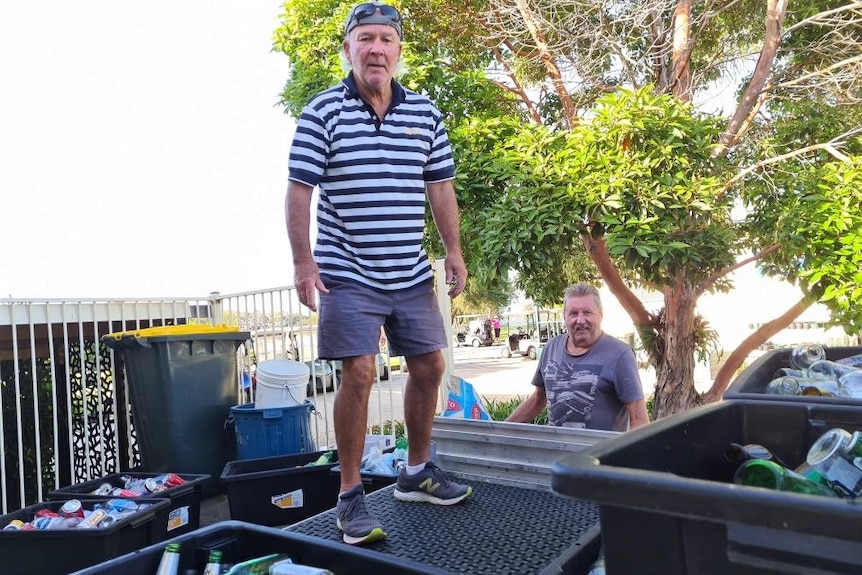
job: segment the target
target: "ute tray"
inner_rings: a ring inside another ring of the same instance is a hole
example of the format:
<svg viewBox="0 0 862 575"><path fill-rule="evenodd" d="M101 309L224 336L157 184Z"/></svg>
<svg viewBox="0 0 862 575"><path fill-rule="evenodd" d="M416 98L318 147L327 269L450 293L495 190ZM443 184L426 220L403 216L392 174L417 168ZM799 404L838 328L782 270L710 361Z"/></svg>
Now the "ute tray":
<svg viewBox="0 0 862 575"><path fill-rule="evenodd" d="M524 575L537 574L573 547L579 546L578 540L598 524L598 506L592 503L566 498L545 490L509 486L466 479L450 473L453 478L473 486L474 494L461 504L446 507L428 504L399 502L393 497L394 485L366 494L366 504L382 523L389 537L385 540L365 545L363 549L414 561L442 571L474 575ZM288 531L341 542L341 532L336 528L336 510L332 509L284 528Z"/></svg>

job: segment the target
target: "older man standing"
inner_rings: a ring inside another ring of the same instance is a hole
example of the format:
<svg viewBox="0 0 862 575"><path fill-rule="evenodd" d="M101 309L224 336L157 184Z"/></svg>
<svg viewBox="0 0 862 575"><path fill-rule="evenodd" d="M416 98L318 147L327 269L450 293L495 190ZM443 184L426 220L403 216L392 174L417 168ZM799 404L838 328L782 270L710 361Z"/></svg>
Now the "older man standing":
<svg viewBox="0 0 862 575"><path fill-rule="evenodd" d="M426 197L446 251L445 272L451 298L464 291L467 274L461 250L458 212L453 183L455 168L441 113L426 97L403 88L393 77L401 56L402 17L394 7L375 2L355 5L345 23L343 54L352 71L340 84L315 96L304 109L298 121L289 159L289 181L285 204L287 226L295 271L295 283L301 303L316 312L318 293L320 298L318 334L320 358L343 359L343 378L334 404L334 421L341 472L341 490L337 505L338 525L347 544L361 544L387 537L382 526L366 507L359 468L367 425L368 400L374 377L380 327L384 328L392 354L405 356L409 370L404 400L409 450L408 465L398 476L394 496L400 500L452 505L470 496L472 487L454 482L430 460L431 428L444 366L442 350L448 344L434 292L431 265L422 246ZM317 210L318 238L312 254L309 237L311 196L315 185L320 189Z"/></svg>
<svg viewBox="0 0 862 575"><path fill-rule="evenodd" d="M543 351L533 381L535 390L510 416L506 421L519 422L532 422L547 404L550 425L569 427L623 431L647 424L649 420L635 356L630 346L602 332L602 306L599 292L595 287L584 284L575 284L564 290L564 318L568 332L550 339Z"/></svg>

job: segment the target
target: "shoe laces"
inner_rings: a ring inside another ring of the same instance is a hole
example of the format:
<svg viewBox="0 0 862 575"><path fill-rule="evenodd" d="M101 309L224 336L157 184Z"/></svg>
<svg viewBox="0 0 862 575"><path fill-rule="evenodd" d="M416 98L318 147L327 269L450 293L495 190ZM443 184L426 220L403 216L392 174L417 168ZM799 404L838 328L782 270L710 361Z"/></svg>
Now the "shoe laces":
<svg viewBox="0 0 862 575"><path fill-rule="evenodd" d="M451 480L447 473L433 463L429 463L425 469L428 469L435 479L440 482L443 487L447 487L451 482Z"/></svg>
<svg viewBox="0 0 862 575"><path fill-rule="evenodd" d="M340 515L345 518L351 518L356 517L357 514L366 515L368 514L365 504L365 498L363 493L360 493L347 499L348 500L343 499L339 500L345 504L343 511Z"/></svg>

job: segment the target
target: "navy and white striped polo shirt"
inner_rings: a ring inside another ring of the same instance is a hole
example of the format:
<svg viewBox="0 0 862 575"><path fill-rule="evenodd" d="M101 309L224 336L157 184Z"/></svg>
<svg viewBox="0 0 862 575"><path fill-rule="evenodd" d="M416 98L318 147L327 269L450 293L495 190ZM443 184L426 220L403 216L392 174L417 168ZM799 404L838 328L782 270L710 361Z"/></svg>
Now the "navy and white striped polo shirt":
<svg viewBox="0 0 862 575"><path fill-rule="evenodd" d="M289 157L289 179L320 188L317 215L318 232L314 256L322 274L359 282L377 289L392 290L408 288L431 278L432 270L422 243L426 196L425 184L454 179L455 171L450 145L440 112L427 97L406 89L393 80L393 102L383 121L379 122L371 107L360 99L352 73L342 83L315 96L303 110L298 121Z"/></svg>

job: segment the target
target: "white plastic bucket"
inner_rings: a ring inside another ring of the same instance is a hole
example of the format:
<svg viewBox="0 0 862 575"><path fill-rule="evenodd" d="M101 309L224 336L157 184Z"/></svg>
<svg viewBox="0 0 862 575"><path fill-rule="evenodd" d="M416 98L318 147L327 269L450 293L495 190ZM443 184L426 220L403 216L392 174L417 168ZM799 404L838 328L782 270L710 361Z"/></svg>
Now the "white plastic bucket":
<svg viewBox="0 0 862 575"><path fill-rule="evenodd" d="M289 360L269 360L258 363L256 374L256 381L255 404L258 409L280 408L303 405L305 401L307 385L309 381L310 369L305 363Z"/></svg>

